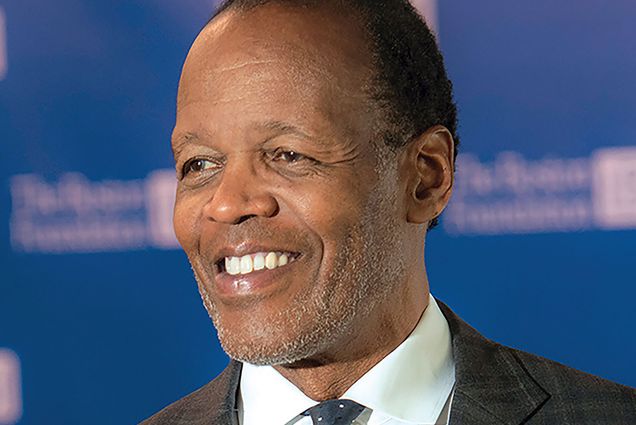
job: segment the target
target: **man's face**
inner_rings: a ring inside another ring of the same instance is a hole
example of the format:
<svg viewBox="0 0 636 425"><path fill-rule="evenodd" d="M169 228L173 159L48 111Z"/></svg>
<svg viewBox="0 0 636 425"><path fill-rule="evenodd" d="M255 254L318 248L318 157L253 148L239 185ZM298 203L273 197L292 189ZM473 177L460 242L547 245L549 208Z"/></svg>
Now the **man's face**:
<svg viewBox="0 0 636 425"><path fill-rule="evenodd" d="M401 185L394 156L375 142L378 114L364 91L371 78L369 54L356 23L320 10L290 9L270 5L240 14L231 11L217 18L196 40L188 56L179 87L177 120L173 140L179 182L174 216L175 232L193 267L204 302L216 326L224 349L231 357L256 364L286 364L325 355L344 341L352 341L366 322L385 319L385 312L399 310L388 295L403 283L406 265L421 252L409 253L401 247L411 234L405 222Z"/></svg>

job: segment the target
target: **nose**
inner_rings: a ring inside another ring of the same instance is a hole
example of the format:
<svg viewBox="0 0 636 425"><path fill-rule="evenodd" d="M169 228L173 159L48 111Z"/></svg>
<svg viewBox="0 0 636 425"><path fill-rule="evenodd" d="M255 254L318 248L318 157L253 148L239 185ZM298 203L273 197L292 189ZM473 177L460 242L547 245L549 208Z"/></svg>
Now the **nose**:
<svg viewBox="0 0 636 425"><path fill-rule="evenodd" d="M205 205L203 213L209 219L218 223L233 224L238 224L254 217L272 217L278 212L279 206L274 196L264 184L262 179L258 177L253 167L237 164L227 163L220 177L220 181L212 197Z"/></svg>

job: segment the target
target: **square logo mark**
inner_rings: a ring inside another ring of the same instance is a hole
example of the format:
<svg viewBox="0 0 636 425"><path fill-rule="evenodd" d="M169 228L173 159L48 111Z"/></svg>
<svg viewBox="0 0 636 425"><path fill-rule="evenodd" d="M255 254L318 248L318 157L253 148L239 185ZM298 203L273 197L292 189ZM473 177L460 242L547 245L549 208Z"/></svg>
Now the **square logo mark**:
<svg viewBox="0 0 636 425"><path fill-rule="evenodd" d="M148 231L148 238L150 242L155 248L166 249L173 249L179 247L173 228L173 212L177 182L174 170L157 170L150 174L145 181Z"/></svg>
<svg viewBox="0 0 636 425"><path fill-rule="evenodd" d="M6 349L0 349L0 425L13 425L17 423L22 415L21 384L20 363L18 357L13 351Z"/></svg>
<svg viewBox="0 0 636 425"><path fill-rule="evenodd" d="M6 16L3 9L0 5L0 81L5 78L8 70L7 45Z"/></svg>
<svg viewBox="0 0 636 425"><path fill-rule="evenodd" d="M636 147L618 147L598 150L593 157L593 184L592 197L594 208L595 219L599 227L607 229L631 229L636 228Z"/></svg>

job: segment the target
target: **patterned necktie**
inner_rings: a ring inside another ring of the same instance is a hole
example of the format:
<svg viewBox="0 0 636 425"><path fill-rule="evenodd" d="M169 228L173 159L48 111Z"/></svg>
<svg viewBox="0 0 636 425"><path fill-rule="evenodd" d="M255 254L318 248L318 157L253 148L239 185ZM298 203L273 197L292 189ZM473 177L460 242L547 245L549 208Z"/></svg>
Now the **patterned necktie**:
<svg viewBox="0 0 636 425"><path fill-rule="evenodd" d="M356 418L365 410L365 407L351 400L339 399L325 401L305 411L302 415L307 416L311 416L314 425L351 425Z"/></svg>

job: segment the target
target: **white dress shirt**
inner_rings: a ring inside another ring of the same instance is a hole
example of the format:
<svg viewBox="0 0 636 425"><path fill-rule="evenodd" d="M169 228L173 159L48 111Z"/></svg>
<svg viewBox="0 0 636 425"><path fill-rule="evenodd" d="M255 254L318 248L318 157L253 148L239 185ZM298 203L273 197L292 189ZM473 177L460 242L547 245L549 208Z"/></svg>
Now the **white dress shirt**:
<svg viewBox="0 0 636 425"><path fill-rule="evenodd" d="M348 389L341 398L353 400L367 408L354 423L362 425L436 425L448 423L455 379L455 371L452 353L451 337L447 322L431 295L429 304L413 332L393 351L372 368ZM318 403L308 397L272 367L243 364L238 404L240 425L312 425L311 417L299 415Z"/></svg>

